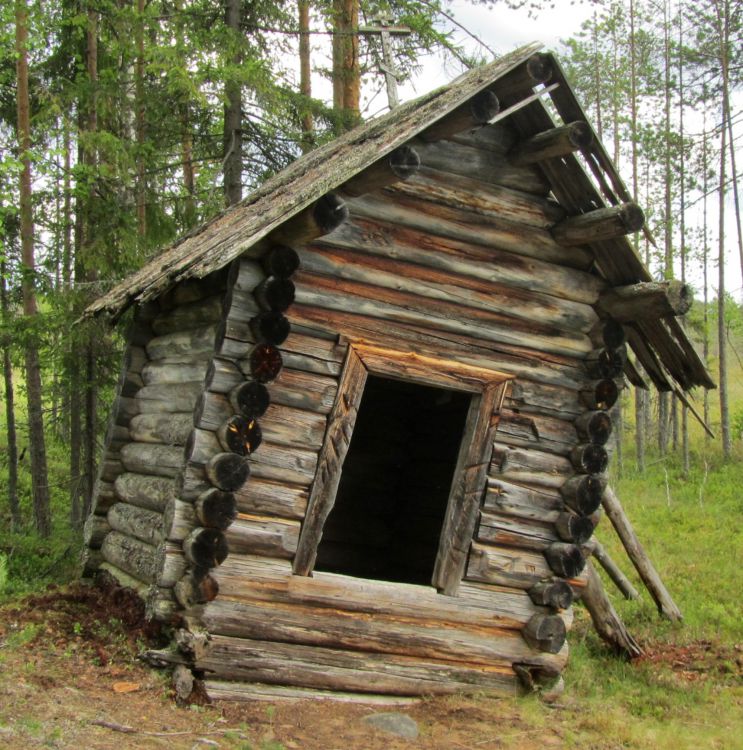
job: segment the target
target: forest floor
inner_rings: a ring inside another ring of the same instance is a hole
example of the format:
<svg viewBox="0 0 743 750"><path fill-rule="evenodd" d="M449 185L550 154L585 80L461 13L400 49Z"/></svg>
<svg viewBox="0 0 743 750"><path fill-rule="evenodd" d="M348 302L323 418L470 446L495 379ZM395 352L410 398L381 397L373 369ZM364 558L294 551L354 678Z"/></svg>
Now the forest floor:
<svg viewBox="0 0 743 750"><path fill-rule="evenodd" d="M430 698L409 705L390 707L307 701L299 703L255 703L176 706L167 675L144 666L135 656L157 642L157 634L143 626L130 599L119 594L105 595L95 587L76 584L25 597L0 607L0 748L166 748L257 750L391 750L417 748L436 750L528 750L551 747L614 750L621 748L743 748L743 706L743 646L709 642L645 644L648 656L623 676L624 693L608 706L583 679L550 707L535 698L452 697ZM403 739L365 723L367 715L389 711L404 713L416 722L420 733L416 740ZM650 682L670 697L667 705L653 696ZM578 645L577 670L587 661Z"/></svg>

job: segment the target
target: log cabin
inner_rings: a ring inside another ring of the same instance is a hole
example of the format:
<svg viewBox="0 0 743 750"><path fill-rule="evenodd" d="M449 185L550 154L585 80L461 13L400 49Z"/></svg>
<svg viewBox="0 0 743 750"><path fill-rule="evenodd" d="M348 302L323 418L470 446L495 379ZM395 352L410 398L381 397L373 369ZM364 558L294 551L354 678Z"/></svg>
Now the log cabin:
<svg viewBox="0 0 743 750"><path fill-rule="evenodd" d="M586 585L585 564L605 487L612 408L625 381L678 394L713 383L676 317L691 304L686 286L653 280L627 238L645 222L572 91L556 58L533 44L502 57L303 156L238 204L196 229L91 305L87 314L117 318L132 307L125 360L105 445L93 511L86 525L86 575L105 572L146 600L148 616L174 624L175 648L163 656L216 699L283 698L331 694L348 697L407 696L471 690L504 693L558 680L567 660L573 602Z"/></svg>

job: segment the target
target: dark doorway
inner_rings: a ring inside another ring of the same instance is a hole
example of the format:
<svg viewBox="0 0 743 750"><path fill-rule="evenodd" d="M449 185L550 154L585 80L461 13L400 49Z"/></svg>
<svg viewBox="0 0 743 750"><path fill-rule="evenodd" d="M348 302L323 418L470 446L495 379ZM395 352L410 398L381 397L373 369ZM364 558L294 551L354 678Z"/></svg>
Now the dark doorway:
<svg viewBox="0 0 743 750"><path fill-rule="evenodd" d="M472 394L377 377L368 376L333 509L326 521L314 569L373 579L430 585L451 486Z"/></svg>

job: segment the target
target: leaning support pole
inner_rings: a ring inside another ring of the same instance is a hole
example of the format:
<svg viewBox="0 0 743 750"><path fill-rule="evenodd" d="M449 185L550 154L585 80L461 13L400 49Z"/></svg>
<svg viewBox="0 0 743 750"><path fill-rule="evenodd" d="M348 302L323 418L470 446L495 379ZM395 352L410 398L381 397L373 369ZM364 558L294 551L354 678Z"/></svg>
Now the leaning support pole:
<svg viewBox="0 0 743 750"><path fill-rule="evenodd" d="M662 615L675 622L682 620L682 614L670 595L653 565L639 541L630 522L625 513L618 498L611 487L607 486L602 498L602 504L607 516L614 527L628 555Z"/></svg>
<svg viewBox="0 0 743 750"><path fill-rule="evenodd" d="M604 589L597 572L590 562L586 565L587 581L581 595L581 599L589 612L595 628L600 636L616 653L629 659L637 658L643 654L643 650L630 634L611 603Z"/></svg>
<svg viewBox="0 0 743 750"><path fill-rule="evenodd" d="M594 538L583 545L583 549L591 554L599 563L626 599L631 600L639 599L639 593L606 551L599 541Z"/></svg>

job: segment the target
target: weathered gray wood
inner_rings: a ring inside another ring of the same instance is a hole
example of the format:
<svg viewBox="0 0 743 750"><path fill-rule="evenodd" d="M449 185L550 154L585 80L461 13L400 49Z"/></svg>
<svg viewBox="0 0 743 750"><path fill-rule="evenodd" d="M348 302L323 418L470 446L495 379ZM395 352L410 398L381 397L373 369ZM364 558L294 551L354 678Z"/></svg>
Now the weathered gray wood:
<svg viewBox="0 0 743 750"><path fill-rule="evenodd" d="M111 527L106 517L100 515L92 514L86 519L83 530L83 539L86 547L93 549L99 549L101 546L106 536L110 532Z"/></svg>
<svg viewBox="0 0 743 750"><path fill-rule="evenodd" d="M366 653L370 652L462 662L472 661L489 666L509 665L514 661L524 660L560 668L566 662L567 647L558 654L535 654L523 640L519 631L468 626L460 622L455 628L442 626L438 621L409 623L381 616L374 618L338 617L336 609L281 605L273 602L247 601L230 601L220 597L203 608L202 622L211 634L319 647L339 648Z"/></svg>
<svg viewBox="0 0 743 750"><path fill-rule="evenodd" d="M197 381L204 378L207 370L207 359L202 359L194 362L184 362L176 363L157 360L146 364L142 371L143 385L152 385L164 383L180 383Z"/></svg>
<svg viewBox="0 0 743 750"><path fill-rule="evenodd" d="M104 540L101 549L104 559L125 572L146 583L154 583L157 577L158 572L156 547L134 538L118 531L111 531Z"/></svg>
<svg viewBox="0 0 743 750"><path fill-rule="evenodd" d="M585 559L580 549L577 545L558 542L553 542L544 552L545 557L552 571L558 576L569 579L573 579L581 573L585 566Z"/></svg>
<svg viewBox="0 0 743 750"><path fill-rule="evenodd" d="M176 583L173 590L176 599L178 603L182 608L187 609L195 605L204 604L215 599L219 592L219 588L217 583L213 576L208 574L197 578L190 574L187 574Z"/></svg>
<svg viewBox="0 0 743 750"><path fill-rule="evenodd" d="M561 486L560 492L566 505L580 515L590 516L600 507L602 497L606 487L606 477L595 475L578 475L572 477Z"/></svg>
<svg viewBox="0 0 743 750"><path fill-rule="evenodd" d="M303 268L305 272L369 284L419 295L431 299L460 304L483 311L501 314L521 320L552 325L560 329L572 329L588 332L594 324L596 313L586 304L562 300L557 296L516 289L499 282L457 275L449 271L411 264L406 265L404 274L400 274L400 261L377 256L366 253L335 248L314 247L305 251Z"/></svg>
<svg viewBox="0 0 743 750"><path fill-rule="evenodd" d="M576 471L588 474L600 474L604 472L608 466L608 452L603 446L590 443L586 443L575 446L570 454L570 459Z"/></svg>
<svg viewBox="0 0 743 750"><path fill-rule="evenodd" d="M204 387L202 380L184 383L162 383L143 387L138 392L136 398L140 413L187 413L192 412L197 399Z"/></svg>
<svg viewBox="0 0 743 750"><path fill-rule="evenodd" d="M611 379L602 379L588 384L582 387L579 394L581 403L588 409L593 410L608 410L615 404L618 398L620 389L615 381Z"/></svg>
<svg viewBox="0 0 743 750"><path fill-rule="evenodd" d="M580 516L570 512L565 512L559 514L555 522L555 528L559 537L562 541L569 542L579 545L584 545L591 537L595 528L595 524L590 516Z"/></svg>
<svg viewBox="0 0 743 750"><path fill-rule="evenodd" d="M554 70L551 56L546 53L536 52L526 61L496 80L495 89L503 101L510 103L514 100L518 100L523 98L532 91L535 86L546 83L552 79Z"/></svg>
<svg viewBox="0 0 743 750"><path fill-rule="evenodd" d="M618 378L621 374L625 366L627 359L627 354L626 347L620 347L616 349L607 349L605 348L595 349L588 353L584 360L584 366L589 377L599 379L611 379Z"/></svg>
<svg viewBox="0 0 743 750"><path fill-rule="evenodd" d="M566 247L593 243L622 236L639 231L644 225L645 220L643 210L635 203L626 203L619 206L598 209L582 214L566 218L552 229L552 235L558 243Z"/></svg>
<svg viewBox="0 0 743 750"><path fill-rule="evenodd" d="M457 597L441 596L433 587L362 579L350 576L315 571L312 577L292 576L291 563L287 560L232 554L216 573L222 593L229 598L281 602L286 604L347 611L363 617L380 615L409 622L420 621L423 628L426 622L437 621L489 628L494 627L520 630L533 614L544 610L534 604L525 592L509 588L465 582L461 584Z"/></svg>
<svg viewBox="0 0 743 750"><path fill-rule="evenodd" d="M230 406L236 414L255 419L260 418L264 414L270 403L270 395L265 385L254 380L250 380L233 387L229 392L228 396Z"/></svg>
<svg viewBox="0 0 743 750"><path fill-rule="evenodd" d="M500 111L500 104L498 98L493 91L486 89L474 97L467 103L459 107L424 130L419 137L426 142L433 142L448 138L458 133L482 127Z"/></svg>
<svg viewBox="0 0 743 750"><path fill-rule="evenodd" d="M296 551L299 537L300 525L299 521L251 515L241 513L225 532L231 554L238 553L291 559Z"/></svg>
<svg viewBox="0 0 743 750"><path fill-rule="evenodd" d="M311 251L327 246L361 252L394 260L403 259L417 267L436 269L442 273L474 278L501 286L554 295L562 299L589 304L595 303L606 284L597 277L576 269L566 268L534 258L527 260L512 253L483 245L430 234L425 228L402 227L376 216L372 209L367 216L356 215L340 229L310 247ZM482 210L520 217L518 221L544 226L539 204L533 206L534 196L509 191L493 196L490 192L474 199L476 207L483 200ZM472 201L472 190L465 178L450 179L452 175L426 170L424 176L414 178L418 188L441 191L441 199L456 202Z"/></svg>
<svg viewBox="0 0 743 750"><path fill-rule="evenodd" d="M257 342L270 344L277 347L281 345L289 335L291 328L288 319L280 312L269 311L257 313L250 321L250 326L253 336Z"/></svg>
<svg viewBox="0 0 743 750"><path fill-rule="evenodd" d="M132 442L124 446L121 450L121 458L124 469L129 472L165 477L175 477L184 465L184 457L183 448L176 446L170 446L148 443L136 443Z"/></svg>
<svg viewBox="0 0 743 750"><path fill-rule="evenodd" d="M234 415L217 428L216 435L221 447L224 451L235 453L242 456L249 456L259 448L263 439L263 432L257 419Z"/></svg>
<svg viewBox="0 0 743 750"><path fill-rule="evenodd" d="M338 194L330 192L320 198L313 204L303 211L295 215L271 233L269 241L276 243L284 243L295 246L304 244L316 238L331 232L346 220L349 214L348 208L343 200Z"/></svg>
<svg viewBox="0 0 743 750"><path fill-rule="evenodd" d="M540 487L553 487L558 488L574 473L574 469L570 461L564 457L536 450L521 448L511 448L498 442L496 432L496 439L489 474L495 478L501 478L510 483L532 485Z"/></svg>
<svg viewBox="0 0 743 750"><path fill-rule="evenodd" d="M633 600L639 598L639 593L610 556L603 546L596 538L583 545L583 549L595 558L626 599Z"/></svg>
<svg viewBox="0 0 743 750"><path fill-rule="evenodd" d="M171 588L185 575L188 564L182 549L182 542L178 541L167 541L158 547L156 553L156 567L158 572L156 582L159 587L166 588Z"/></svg>
<svg viewBox="0 0 743 750"><path fill-rule="evenodd" d="M325 440L318 460L316 473L309 499L307 512L301 532L294 561L294 572L298 575L308 575L314 564L325 521L333 506L341 475L341 471L350 442L368 371L353 349L349 349L338 387L339 396L329 417Z"/></svg>
<svg viewBox="0 0 743 750"><path fill-rule="evenodd" d="M679 621L683 618L681 612L673 600L636 535L632 526L612 488L607 486L602 498L602 504L607 516L614 527L630 559L656 604L659 612L671 621Z"/></svg>
<svg viewBox="0 0 743 750"><path fill-rule="evenodd" d="M575 425L578 436L582 440L599 445L606 445L612 432L612 422L611 417L607 411L601 410L597 410L585 413L575 420Z"/></svg>
<svg viewBox="0 0 743 750"><path fill-rule="evenodd" d="M352 197L375 191L395 183L409 179L419 169L421 162L418 152L412 147L408 145L404 145L377 161L342 185L341 190L344 194Z"/></svg>
<svg viewBox="0 0 743 750"><path fill-rule="evenodd" d="M317 413L328 414L333 406L338 388L337 380L325 376L296 371L285 368L274 382L270 390L272 402L279 405L294 407Z"/></svg>
<svg viewBox="0 0 743 750"><path fill-rule="evenodd" d="M573 590L567 582L558 578L545 581L541 581L530 588L528 592L529 596L534 603L538 605L548 606L557 609L566 609L571 606L574 597Z"/></svg>
<svg viewBox="0 0 743 750"><path fill-rule="evenodd" d="M162 543L164 538L163 529L163 517L160 513L123 502L118 502L109 509L107 517L111 528L124 534L141 540L155 547Z"/></svg>
<svg viewBox="0 0 743 750"><path fill-rule="evenodd" d="M298 268L300 264L300 260L296 251L292 248L285 245L272 245L266 252L261 259L261 263L266 275L272 275L282 278L289 278Z"/></svg>
<svg viewBox="0 0 743 750"><path fill-rule="evenodd" d="M222 315L222 294L178 306L158 315L150 322L153 332L158 336L200 328L219 322Z"/></svg>
<svg viewBox="0 0 743 750"><path fill-rule="evenodd" d="M642 656L643 650L631 635L614 608L604 590L600 578L589 561L587 567L587 583L581 594L581 598L590 614L594 626L602 639L617 653L630 659Z"/></svg>
<svg viewBox="0 0 743 750"><path fill-rule="evenodd" d="M187 331L181 331L156 337L150 340L146 347L148 358L152 361L156 360L173 363L183 362L190 363L198 359L204 359L213 354L216 330L216 326L211 325L204 327Z"/></svg>
<svg viewBox="0 0 743 750"><path fill-rule="evenodd" d="M200 495L195 504L195 514L201 526L216 528L223 531L227 529L237 516L236 500L233 494L216 489L212 489Z"/></svg>
<svg viewBox="0 0 743 750"><path fill-rule="evenodd" d="M564 504L559 491L547 488L516 485L502 480L498 477L488 477L487 483L488 487L483 503L483 510L492 511L517 518L532 519L549 523L554 523Z"/></svg>
<svg viewBox="0 0 743 750"><path fill-rule="evenodd" d="M499 442L507 443L511 446L535 447L540 450L561 455L568 455L578 440L575 427L568 421L532 414L522 414L520 410L503 409L499 418L497 428L497 438Z"/></svg>
<svg viewBox="0 0 743 750"><path fill-rule="evenodd" d="M693 301L693 288L675 279L657 282L642 282L626 286L612 288L603 293L598 302L600 308L617 321L627 323L643 319L652 320L683 315L691 308Z"/></svg>
<svg viewBox="0 0 743 750"><path fill-rule="evenodd" d="M494 513L481 511L477 535L478 541L494 545L542 551L560 539L553 524L532 520L525 520Z"/></svg>
<svg viewBox="0 0 743 750"><path fill-rule="evenodd" d="M520 549L497 548L474 542L471 548L466 576L468 580L527 590L542 580L553 577L553 572L549 567L542 553Z"/></svg>
<svg viewBox="0 0 743 750"><path fill-rule="evenodd" d="M509 153L509 158L513 164L520 165L534 164L550 158L557 158L585 148L589 147L593 140L593 131L584 121L576 121L563 126L557 127L537 134L517 144Z"/></svg>
<svg viewBox="0 0 743 750"><path fill-rule="evenodd" d="M209 569L219 566L226 558L228 554L228 546L224 533L218 530L196 527L183 542L183 551L186 558L191 564L200 569Z"/></svg>
<svg viewBox="0 0 743 750"><path fill-rule="evenodd" d="M308 687L331 690L367 692L383 692L402 696L489 690L516 692L516 678L511 670L503 667L485 670L470 666L424 660L412 660L401 657L363 653L338 649L216 636L208 644L205 655L197 661L196 666L213 677L241 681Z"/></svg>
<svg viewBox="0 0 743 750"><path fill-rule="evenodd" d="M160 443L166 445L184 445L193 426L193 417L191 411L184 413L165 413L161 412L141 414L132 418L129 430L132 441L147 443Z"/></svg>
<svg viewBox="0 0 743 750"><path fill-rule="evenodd" d="M554 615L536 614L529 621L522 632L523 637L532 648L550 653L558 653L565 644L566 636L566 629L563 620L559 617Z"/></svg>
<svg viewBox="0 0 743 750"><path fill-rule="evenodd" d="M124 473L117 477L114 486L117 497L123 501L147 509L162 512L170 500L175 498L175 486L172 479L136 473Z"/></svg>
<svg viewBox="0 0 743 750"><path fill-rule="evenodd" d="M210 457L205 464L206 475L213 485L219 489L228 492L232 492L241 488L250 477L250 466L248 458L231 453L219 452Z"/></svg>
<svg viewBox="0 0 743 750"><path fill-rule="evenodd" d="M174 498L167 505L163 512L163 519L162 523L165 536L169 541L178 541L182 542L196 526L203 525L198 522L193 504Z"/></svg>
<svg viewBox="0 0 743 750"><path fill-rule="evenodd" d="M234 492L239 512L250 514L263 514L288 518L302 519L305 515L308 499L308 492L307 485L293 485L281 480L258 479L254 474L249 481L241 490Z"/></svg>

